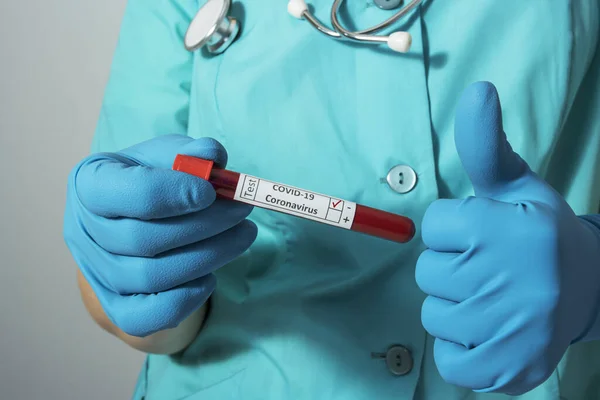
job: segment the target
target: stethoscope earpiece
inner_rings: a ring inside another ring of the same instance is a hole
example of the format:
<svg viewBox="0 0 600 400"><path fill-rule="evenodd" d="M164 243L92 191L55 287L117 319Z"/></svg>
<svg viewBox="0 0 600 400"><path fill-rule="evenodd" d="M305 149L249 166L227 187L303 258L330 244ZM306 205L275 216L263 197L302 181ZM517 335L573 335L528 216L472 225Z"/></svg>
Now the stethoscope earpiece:
<svg viewBox="0 0 600 400"><path fill-rule="evenodd" d="M387 20L371 28L359 31L349 31L342 26L338 19L338 10L343 0L335 0L331 10L331 17L333 29L329 29L316 18L308 9L308 7L304 0L289 0L287 8L289 14L298 19L305 19L316 29L320 32L332 38L352 40L357 42L377 44L386 43L391 50L398 52L405 53L409 51L412 43L412 37L409 32L401 31L394 32L388 35L377 35L371 34L386 28L404 16L418 5L423 0L413 0L408 4Z"/></svg>
<svg viewBox="0 0 600 400"><path fill-rule="evenodd" d="M410 50L412 43L412 37L410 33L403 31L398 31L390 34L387 41L388 46L391 50L402 53L406 53Z"/></svg>
<svg viewBox="0 0 600 400"><path fill-rule="evenodd" d="M320 32L332 38L349 40L363 43L376 44L386 43L389 48L394 51L404 53L409 52L412 42L410 33L402 31L394 32L388 35L378 35L372 34L390 26L418 5L423 0L413 0L387 20L371 28L359 31L349 31L342 26L338 19L338 10L343 0L334 0L331 12L331 17L333 29L329 29L318 20L309 10L305 0L289 0L287 7L288 13L295 18L304 19ZM231 0L208 0L200 9L187 30L184 41L185 46L190 52L205 46L209 53L219 54L226 50L237 37L240 30L239 22L234 18L228 16Z"/></svg>
<svg viewBox="0 0 600 400"><path fill-rule="evenodd" d="M308 12L308 7L305 1L303 0L289 0L287 7L288 13L295 18L300 19L304 18L303 17L305 12Z"/></svg>

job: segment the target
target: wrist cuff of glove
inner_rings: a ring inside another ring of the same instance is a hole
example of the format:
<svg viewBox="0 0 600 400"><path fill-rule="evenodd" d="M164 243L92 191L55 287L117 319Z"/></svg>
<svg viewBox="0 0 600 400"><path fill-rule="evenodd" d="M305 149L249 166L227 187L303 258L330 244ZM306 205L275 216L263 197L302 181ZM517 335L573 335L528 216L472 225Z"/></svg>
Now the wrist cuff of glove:
<svg viewBox="0 0 600 400"><path fill-rule="evenodd" d="M592 319L589 324L580 336L573 340L572 344L580 342L586 342L600 340L600 282L599 280L595 298L589 300L594 301ZM593 252L598 256L594 259L590 260L592 267L597 269L598 276L600 273L600 217L599 213L594 215L587 215L579 216L579 218L582 222L593 234L596 239L595 243L597 252Z"/></svg>

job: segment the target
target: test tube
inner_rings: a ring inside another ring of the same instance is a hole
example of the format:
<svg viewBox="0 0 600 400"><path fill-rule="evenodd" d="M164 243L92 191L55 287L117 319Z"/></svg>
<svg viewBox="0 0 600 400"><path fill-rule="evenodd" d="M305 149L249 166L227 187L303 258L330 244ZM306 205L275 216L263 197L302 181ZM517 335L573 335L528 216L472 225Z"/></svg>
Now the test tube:
<svg viewBox="0 0 600 400"><path fill-rule="evenodd" d="M174 161L172 169L199 177L210 182L219 197L235 201L243 202L258 207L291 215L377 237L400 243L405 243L411 240L415 234L415 226L413 221L408 217L365 206L357 203L256 177L242 173L215 167L213 161L186 155L178 154Z"/></svg>

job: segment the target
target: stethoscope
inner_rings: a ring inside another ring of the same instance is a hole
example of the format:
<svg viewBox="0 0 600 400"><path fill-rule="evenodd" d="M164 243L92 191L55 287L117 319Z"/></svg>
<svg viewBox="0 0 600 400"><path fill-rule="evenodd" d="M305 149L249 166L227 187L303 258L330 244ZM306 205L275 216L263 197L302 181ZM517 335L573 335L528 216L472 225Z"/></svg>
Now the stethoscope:
<svg viewBox="0 0 600 400"><path fill-rule="evenodd" d="M388 35L375 35L374 33L386 28L403 17L416 7L423 0L412 0L388 19L377 25L361 31L349 31L342 26L338 18L338 10L344 0L335 0L331 9L331 19L333 30L328 28L317 19L309 10L305 0L289 0L287 8L289 14L298 19L306 19L315 29L329 37L336 39L342 39L369 44L379 44L386 43L391 50L398 52L405 52L409 51L412 41L411 35L404 31L393 32ZM199 10L197 14L190 24L185 36L184 43L187 50L193 51L203 47L211 54L219 54L223 52L237 39L240 29L239 21L228 15L232 0L208 0ZM374 0L375 4L384 10L394 8L401 4L402 0Z"/></svg>

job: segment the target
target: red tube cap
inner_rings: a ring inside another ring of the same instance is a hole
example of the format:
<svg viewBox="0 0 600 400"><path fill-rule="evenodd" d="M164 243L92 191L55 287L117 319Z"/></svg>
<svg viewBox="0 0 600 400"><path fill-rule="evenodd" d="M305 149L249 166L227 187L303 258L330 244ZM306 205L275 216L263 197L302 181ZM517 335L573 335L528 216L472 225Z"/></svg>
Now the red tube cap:
<svg viewBox="0 0 600 400"><path fill-rule="evenodd" d="M214 163L213 161L206 160L199 158L178 154L175 159L173 165L172 169L178 171L184 172L198 177L207 180L209 179Z"/></svg>

